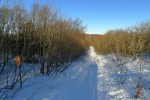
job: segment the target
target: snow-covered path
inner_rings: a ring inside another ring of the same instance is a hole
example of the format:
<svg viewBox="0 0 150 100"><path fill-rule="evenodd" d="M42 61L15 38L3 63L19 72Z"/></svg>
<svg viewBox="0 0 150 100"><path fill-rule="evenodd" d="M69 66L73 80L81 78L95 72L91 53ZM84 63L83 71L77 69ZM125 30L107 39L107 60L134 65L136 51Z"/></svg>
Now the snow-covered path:
<svg viewBox="0 0 150 100"><path fill-rule="evenodd" d="M35 78L30 78L24 82L23 86L12 98L11 96L11 100L135 100L134 96L136 91L135 89L137 81L137 74L138 76L137 66L138 66L136 61L131 63L130 62L125 65L128 70L128 75L127 73L128 78L125 84L124 85L120 85L120 77L118 73L118 65L114 62L112 58L113 57L112 55L104 56L96 54L96 53L93 47L90 47L87 53L87 55L82 57L76 61L72 62L70 66L62 73L61 73L54 78L50 78L50 76L41 77ZM150 80L148 76L150 71L148 63L144 71L144 75L142 76L146 77L146 81ZM145 100L149 100L150 90L149 92L148 88L144 88L144 92L147 96L143 95L144 99Z"/></svg>
<svg viewBox="0 0 150 100"><path fill-rule="evenodd" d="M99 99L97 97L97 71L98 67L95 61L93 54L95 53L93 47L90 47L89 51L88 51L86 56L82 57L78 60L74 62L69 66L67 70L53 79L49 78L51 77L46 77L32 78L25 81L24 86L26 88L22 88L13 98L13 100L95 100Z"/></svg>

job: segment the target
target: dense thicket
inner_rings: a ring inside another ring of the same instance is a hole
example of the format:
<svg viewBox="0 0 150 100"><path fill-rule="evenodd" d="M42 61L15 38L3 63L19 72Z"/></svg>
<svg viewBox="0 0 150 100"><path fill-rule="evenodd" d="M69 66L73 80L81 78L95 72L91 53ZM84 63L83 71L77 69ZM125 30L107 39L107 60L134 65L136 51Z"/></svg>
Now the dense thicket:
<svg viewBox="0 0 150 100"><path fill-rule="evenodd" d="M73 60L78 57L84 52L85 48L83 47L83 43L80 37L81 34L84 34L85 27L83 26L81 21L78 19L74 20L61 17L56 11L52 10L52 8L47 5L40 5L37 3L35 3L30 11L25 9L20 5L17 4L11 7L9 7L6 5L1 5L0 12L0 48L1 58L7 59L6 60L6 64L8 61L8 55L11 55L12 57L13 58L18 55L21 57L22 61L26 59L31 59L37 56L40 58L41 68L41 73L45 74L44 70L48 73L51 71L58 70L62 69L62 65L67 62ZM44 68L45 64L47 68ZM1 70L4 68L0 69Z"/></svg>
<svg viewBox="0 0 150 100"><path fill-rule="evenodd" d="M123 30L123 29L109 31L99 39L97 39L92 43L95 47L97 52L101 53L102 54L120 54L126 56L130 56L128 55L134 56L132 55L137 56L141 54L148 53L150 52L150 24L149 22L145 22L136 26L126 29Z"/></svg>

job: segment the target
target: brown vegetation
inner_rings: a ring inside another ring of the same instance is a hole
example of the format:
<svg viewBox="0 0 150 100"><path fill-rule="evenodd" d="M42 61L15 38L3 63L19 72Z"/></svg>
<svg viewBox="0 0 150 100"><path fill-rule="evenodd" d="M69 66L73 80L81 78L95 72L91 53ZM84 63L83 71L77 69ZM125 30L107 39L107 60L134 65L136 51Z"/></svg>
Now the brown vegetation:
<svg viewBox="0 0 150 100"><path fill-rule="evenodd" d="M59 65L72 60L80 56L84 51L83 43L82 43L79 35L84 34L84 30L85 28L82 24L80 20L76 19L76 20L61 18L63 17L58 17L58 14L52 10L49 6L45 5L40 6L40 5L36 3L33 7L31 11L32 12L28 12L20 5L16 5L12 8L6 7L2 7L0 8L1 12L1 20L0 29L1 27L0 37L2 41L0 47L2 51L0 52L7 56L9 52L12 56L19 55L24 58L29 58L27 59L34 57L34 55L37 55L41 57L41 62L44 64L46 60L50 60L48 61L52 64L48 66L50 67L55 61L55 68ZM43 74L42 70L45 68L42 68L41 71ZM49 68L46 69L49 70Z"/></svg>
<svg viewBox="0 0 150 100"><path fill-rule="evenodd" d="M91 39L91 42L94 42L94 46L96 49L96 51L102 54L114 54L119 53L125 56L130 55L138 55L142 53L149 53L150 51L150 39L149 41L150 35L150 23L148 22L144 23L140 23L142 24L136 26L135 27L124 30L120 29L121 30L116 30L108 31L102 38L98 39L97 38Z"/></svg>

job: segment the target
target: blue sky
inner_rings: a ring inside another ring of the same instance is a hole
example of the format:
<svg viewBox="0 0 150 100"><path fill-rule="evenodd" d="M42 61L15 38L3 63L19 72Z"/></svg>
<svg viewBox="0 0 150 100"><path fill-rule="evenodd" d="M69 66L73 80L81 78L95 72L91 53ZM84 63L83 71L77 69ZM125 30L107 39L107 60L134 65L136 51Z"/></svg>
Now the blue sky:
<svg viewBox="0 0 150 100"><path fill-rule="evenodd" d="M109 30L119 28L125 28L150 19L150 0L41 0L41 3L49 3L62 13L64 16L74 18L74 19L77 18L81 19L83 22L83 23L87 25L87 33L96 34L102 34ZM29 8L34 0L24 0L25 2L25 6Z"/></svg>

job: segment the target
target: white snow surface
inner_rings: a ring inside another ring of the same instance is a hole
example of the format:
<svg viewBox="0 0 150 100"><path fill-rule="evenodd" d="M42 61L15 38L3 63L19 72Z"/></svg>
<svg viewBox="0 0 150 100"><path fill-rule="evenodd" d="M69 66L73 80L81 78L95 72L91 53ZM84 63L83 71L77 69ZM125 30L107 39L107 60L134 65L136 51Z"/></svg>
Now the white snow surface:
<svg viewBox="0 0 150 100"><path fill-rule="evenodd" d="M120 76L117 73L118 66L117 65L112 59L113 55L105 56L99 55L95 52L93 47L91 47L88 51L86 56L81 57L76 61L72 62L70 66L63 72L57 75L56 77L52 78L49 76L43 76L35 78L33 77L27 79L23 84L23 88L21 88L17 91L15 95L11 97L11 100L134 100L135 90L136 92L135 88L137 83L137 79L138 71L136 67L137 66L137 61L135 61L131 63L130 62L126 64L126 68L128 69L127 77L128 75L127 81L122 85L119 84L119 80ZM150 69L149 64L144 63L144 66L146 66L143 71L144 71L144 75L145 86L143 90L142 95L140 99L145 100L149 100L150 96L150 90L148 89L150 86L150 82L149 85L150 79Z"/></svg>

